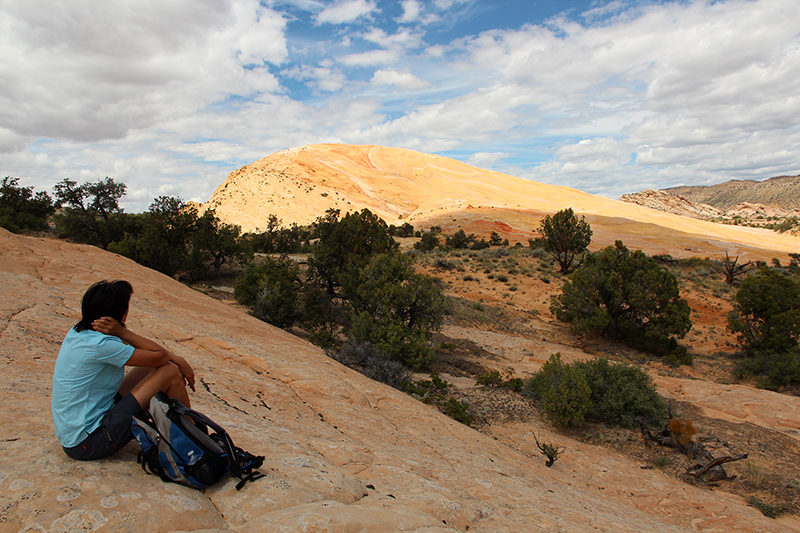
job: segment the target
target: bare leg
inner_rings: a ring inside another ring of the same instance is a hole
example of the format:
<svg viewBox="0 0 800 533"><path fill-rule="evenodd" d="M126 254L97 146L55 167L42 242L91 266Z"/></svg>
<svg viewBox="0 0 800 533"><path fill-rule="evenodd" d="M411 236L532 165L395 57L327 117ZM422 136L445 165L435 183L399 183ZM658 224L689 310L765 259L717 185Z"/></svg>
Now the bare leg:
<svg viewBox="0 0 800 533"><path fill-rule="evenodd" d="M169 397L176 398L189 408L190 404L188 393L183 376L176 365L170 363L155 368L134 386L131 392L145 411L149 408L150 399L159 391L164 391Z"/></svg>
<svg viewBox="0 0 800 533"><path fill-rule="evenodd" d="M130 393L135 386L139 384L142 380L154 370L152 367L129 367L123 379L119 389L119 394L123 397Z"/></svg>

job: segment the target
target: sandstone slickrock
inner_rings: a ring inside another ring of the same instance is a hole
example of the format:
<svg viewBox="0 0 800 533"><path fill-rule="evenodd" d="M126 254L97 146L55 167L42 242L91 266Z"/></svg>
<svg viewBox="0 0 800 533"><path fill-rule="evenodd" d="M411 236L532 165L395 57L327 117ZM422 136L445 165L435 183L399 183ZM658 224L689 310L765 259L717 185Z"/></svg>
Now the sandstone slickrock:
<svg viewBox="0 0 800 533"><path fill-rule="evenodd" d="M787 532L787 525L768 519L736 497L693 487L586 446L548 470L538 457L529 457L446 417L406 395L373 381L332 361L317 348L135 263L92 247L14 235L0 229L0 390L4 399L0 417L0 533L99 531L130 532L392 532L441 533L449 531L508 532L675 532L702 531ZM135 461L135 443L108 459L87 463L75 462L62 453L54 437L49 407L52 365L64 333L77 321L81 294L97 279L129 279L135 289L129 321L130 328L152 337L192 361L198 376L198 391L191 396L195 406L226 427L241 447L267 457L262 471L268 475L236 493L232 479L202 493L146 475Z"/></svg>
<svg viewBox="0 0 800 533"><path fill-rule="evenodd" d="M440 226L448 233L460 229L486 237L494 230L514 243L527 244L544 216L571 207L578 215L586 215L593 229L592 249L604 248L620 238L629 248L678 257L693 255L724 257L726 251L732 256L739 255L743 258L765 260L797 251L799 239L769 230L725 225L680 216L583 192L563 186L551 185L477 168L449 158L402 149L367 145L317 144L280 151L230 173L203 207L212 208L223 221L239 225L246 231L266 228L268 215L276 215L285 226L309 224L328 209L339 209L342 214L367 208L391 225L410 223L419 229Z"/></svg>

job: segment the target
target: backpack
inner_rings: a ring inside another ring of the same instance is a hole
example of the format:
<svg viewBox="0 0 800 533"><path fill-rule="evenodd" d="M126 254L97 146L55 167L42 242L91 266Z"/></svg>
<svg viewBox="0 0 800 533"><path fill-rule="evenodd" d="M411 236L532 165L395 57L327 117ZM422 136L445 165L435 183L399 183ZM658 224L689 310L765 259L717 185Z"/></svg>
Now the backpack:
<svg viewBox="0 0 800 533"><path fill-rule="evenodd" d="M216 483L227 473L241 480L235 487L239 491L247 481L253 481L264 476L257 470L262 464L265 457L253 455L235 446L225 430L206 416L182 404L179 400L169 397L161 390L151 400L147 419L133 416L131 430L141 449L137 458L145 472L157 474L165 481L176 482L198 489L203 489Z"/></svg>

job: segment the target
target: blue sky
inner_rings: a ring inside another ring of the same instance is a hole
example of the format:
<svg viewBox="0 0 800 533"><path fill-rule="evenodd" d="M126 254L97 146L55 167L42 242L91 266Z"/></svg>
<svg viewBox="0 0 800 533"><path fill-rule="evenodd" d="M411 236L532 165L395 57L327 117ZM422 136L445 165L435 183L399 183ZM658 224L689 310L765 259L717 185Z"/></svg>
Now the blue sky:
<svg viewBox="0 0 800 533"><path fill-rule="evenodd" d="M395 146L448 156L485 168L616 198L627 192L686 184L706 184L800 173L800 2L793 0L663 1L633 0L405 0L398 2L379 0L105 0L0 0L0 172L44 191L65 177L81 182L109 176L128 185L125 209L140 212L159 194L204 202L229 172L284 148L323 142Z"/></svg>

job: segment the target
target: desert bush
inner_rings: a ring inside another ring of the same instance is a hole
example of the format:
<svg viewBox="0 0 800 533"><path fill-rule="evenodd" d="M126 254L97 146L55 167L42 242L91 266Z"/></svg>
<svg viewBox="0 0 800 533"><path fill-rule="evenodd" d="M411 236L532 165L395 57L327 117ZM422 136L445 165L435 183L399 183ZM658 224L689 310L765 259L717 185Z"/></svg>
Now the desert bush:
<svg viewBox="0 0 800 533"><path fill-rule="evenodd" d="M439 328L448 304L435 278L415 273L411 257L395 252L386 254L377 254L364 266L343 282L343 295L351 312L350 324L345 328L345 333L353 339L372 342L393 359L402 362L415 371L428 366L433 361L433 351L429 343L431 332Z"/></svg>
<svg viewBox="0 0 800 533"><path fill-rule="evenodd" d="M669 420L667 427L677 448L685 452L689 450L692 443L692 440L697 431L691 420L677 419L673 418Z"/></svg>
<svg viewBox="0 0 800 533"><path fill-rule="evenodd" d="M690 309L686 300L680 298L677 280L671 272L659 266L656 261L648 257L640 250L631 252L618 240L615 246L587 256L585 263L573 273L571 281L566 281L559 296L554 299L551 310L561 321L569 322L575 334L595 334L614 340L619 340L634 348L641 349L660 355L668 355L674 362L691 363L685 347L679 347L675 338L683 338L691 327Z"/></svg>
<svg viewBox="0 0 800 533"><path fill-rule="evenodd" d="M480 385L484 386L495 387L501 386L503 382L500 372L496 370L493 370L482 373L476 377L476 385Z"/></svg>
<svg viewBox="0 0 800 533"><path fill-rule="evenodd" d="M477 242L476 237L474 234L467 235L464 230L458 230L455 234L445 236L445 246L452 249L466 249L472 247Z"/></svg>
<svg viewBox="0 0 800 533"><path fill-rule="evenodd" d="M745 479L752 489L760 490L762 487L766 477L766 469L763 463L749 459L744 461L745 473Z"/></svg>
<svg viewBox="0 0 800 533"><path fill-rule="evenodd" d="M751 495L747 500L748 505L756 508L765 516L772 519L778 518L788 511L783 506L771 504L763 501Z"/></svg>
<svg viewBox="0 0 800 533"><path fill-rule="evenodd" d="M668 456L662 455L651 458L651 463L657 468L666 468L672 464L672 459Z"/></svg>
<svg viewBox="0 0 800 533"><path fill-rule="evenodd" d="M639 427L640 421L650 427L660 425L667 417L667 405L663 398L658 394L652 378L639 368L625 363L611 363L605 358L599 357L589 361L577 362L573 365L584 374L591 392L591 409L586 417L614 426L620 426L631 429Z"/></svg>
<svg viewBox="0 0 800 533"><path fill-rule="evenodd" d="M562 363L560 353L554 353L543 366L540 372L530 378L523 389L527 395L539 401L542 409L548 419L556 426L576 426L582 424L586 416L591 410L591 392L584 373L573 365Z"/></svg>
<svg viewBox="0 0 800 533"><path fill-rule="evenodd" d="M533 434L537 447L541 454L547 456L546 467L550 468L555 462L561 456L565 450L565 448L553 443L544 441L540 442L538 437L535 433Z"/></svg>
<svg viewBox="0 0 800 533"><path fill-rule="evenodd" d="M558 262L561 273L566 274L573 269L575 258L586 251L591 241L592 232L584 217L578 218L574 215L573 210L569 208L561 211L552 216L548 215L540 222L539 232L542 238L530 241L531 248L542 248L547 252Z"/></svg>
<svg viewBox="0 0 800 533"><path fill-rule="evenodd" d="M759 376L762 387L775 388L800 381L800 347L798 343L800 336L800 284L791 277L771 268L763 267L743 280L735 296L734 309L728 316L728 329L737 334L746 356L739 368L739 373Z"/></svg>
<svg viewBox="0 0 800 533"><path fill-rule="evenodd" d="M419 241L414 244L414 248L420 251L426 252L431 251L435 249L440 246L439 239L439 234L432 232L422 233Z"/></svg>
<svg viewBox="0 0 800 533"><path fill-rule="evenodd" d="M329 349L327 353L329 357L351 368L358 370L371 379L381 382L398 389L403 390L403 384L411 381L411 372L400 363L389 359L386 354L373 344L368 342L347 341L340 350Z"/></svg>
<svg viewBox="0 0 800 533"><path fill-rule="evenodd" d="M430 375L430 379L404 383L402 387L403 391L417 398L426 403L434 403L435 395L440 395L449 389L450 385L446 380L442 379L438 373L432 372Z"/></svg>
<svg viewBox="0 0 800 533"><path fill-rule="evenodd" d="M623 363L612 364L605 358L567 364L561 362L560 353L552 355L539 372L524 382L522 393L540 401L545 414L557 425L580 425L587 418L613 426L636 428L641 423L650 426L662 424L667 417L667 404L657 392L651 377L638 368Z"/></svg>
<svg viewBox="0 0 800 533"><path fill-rule="evenodd" d="M433 266L440 269L445 270L452 270L457 268L457 264L454 260L443 258L438 258L433 261Z"/></svg>
<svg viewBox="0 0 800 533"><path fill-rule="evenodd" d="M464 424L470 426L473 420L472 416L469 412L468 406L457 399L452 397L447 399L447 400L442 407L444 413L455 420Z"/></svg>
<svg viewBox="0 0 800 533"><path fill-rule="evenodd" d="M0 226L12 232L18 233L23 230L44 230L48 228L47 219L56 210L51 197L45 192L33 193L33 187L19 187L19 178L5 177L0 184Z"/></svg>
<svg viewBox="0 0 800 533"><path fill-rule="evenodd" d="M250 306L250 311L252 315L273 325L284 328L290 327L299 321L301 316L300 303L301 285L299 279L299 266L288 258L273 259L267 256L262 262L249 264L242 276L235 281L234 288L234 296L240 303Z"/></svg>

